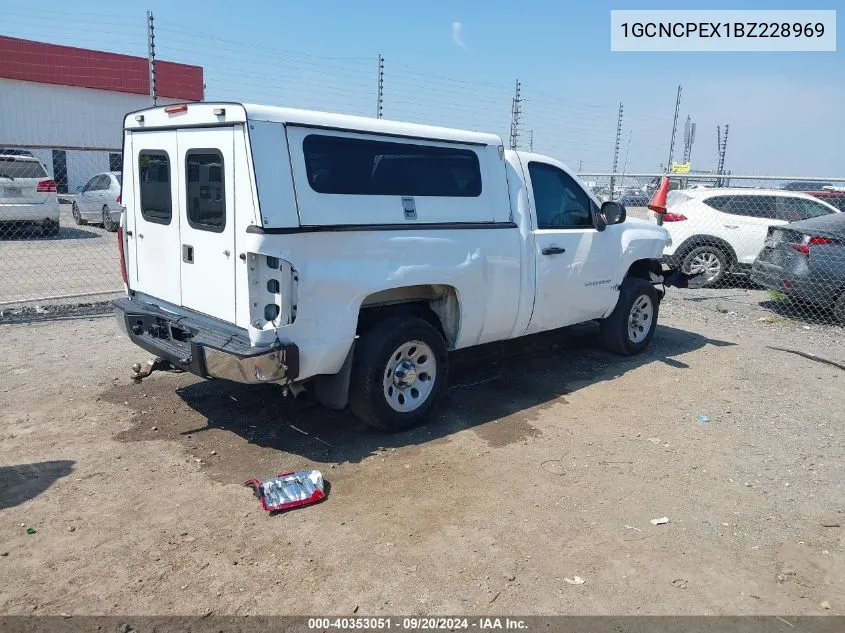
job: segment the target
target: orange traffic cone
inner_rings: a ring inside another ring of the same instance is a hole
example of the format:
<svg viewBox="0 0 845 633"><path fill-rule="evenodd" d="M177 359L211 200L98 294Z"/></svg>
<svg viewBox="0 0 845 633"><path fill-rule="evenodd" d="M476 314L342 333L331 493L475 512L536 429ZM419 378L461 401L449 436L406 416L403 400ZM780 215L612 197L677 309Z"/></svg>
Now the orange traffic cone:
<svg viewBox="0 0 845 633"><path fill-rule="evenodd" d="M646 207L658 214L662 214L666 213L666 201L669 188L669 178L665 175L662 179L658 189Z"/></svg>

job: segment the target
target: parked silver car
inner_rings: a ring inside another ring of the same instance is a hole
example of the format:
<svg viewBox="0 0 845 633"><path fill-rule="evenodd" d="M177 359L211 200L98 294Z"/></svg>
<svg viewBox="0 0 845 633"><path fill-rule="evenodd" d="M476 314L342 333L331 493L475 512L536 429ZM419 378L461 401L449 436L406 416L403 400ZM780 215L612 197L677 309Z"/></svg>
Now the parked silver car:
<svg viewBox="0 0 845 633"><path fill-rule="evenodd" d="M121 203L121 196L122 176L121 172L104 172L95 175L88 182L77 194L73 203L72 210L73 218L77 225L89 223L102 224L105 229L112 232L117 231L120 220L120 216L124 209Z"/></svg>

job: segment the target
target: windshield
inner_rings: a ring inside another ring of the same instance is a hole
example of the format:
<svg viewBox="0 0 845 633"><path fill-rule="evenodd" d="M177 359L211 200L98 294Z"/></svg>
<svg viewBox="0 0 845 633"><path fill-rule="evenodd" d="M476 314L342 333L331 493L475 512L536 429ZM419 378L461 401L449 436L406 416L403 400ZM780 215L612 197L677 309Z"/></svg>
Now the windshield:
<svg viewBox="0 0 845 633"><path fill-rule="evenodd" d="M7 155L8 156L0 156L0 177L12 179L42 178L47 175L42 165L36 160L29 160Z"/></svg>

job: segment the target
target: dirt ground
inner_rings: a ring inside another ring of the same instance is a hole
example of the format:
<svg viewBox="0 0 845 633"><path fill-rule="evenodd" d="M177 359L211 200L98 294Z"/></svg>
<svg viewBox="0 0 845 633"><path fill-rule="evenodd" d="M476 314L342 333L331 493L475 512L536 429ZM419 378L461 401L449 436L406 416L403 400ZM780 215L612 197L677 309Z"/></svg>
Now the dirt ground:
<svg viewBox="0 0 845 633"><path fill-rule="evenodd" d="M593 325L455 355L449 391L434 422L395 436L368 431L346 413L327 412L305 400L284 401L276 388L201 381L189 375L156 374L138 386L128 379L130 364L147 356L124 339L110 317L0 325L0 614L519 614L845 614L845 473L843 369L767 347L774 344L845 362L843 329L782 319L760 321L754 309L722 311L719 292L669 291L653 346L639 358L619 358L601 350ZM269 517L242 482L288 470L318 467L332 486L328 499L320 504ZM670 523L654 526L649 520L668 516Z"/></svg>

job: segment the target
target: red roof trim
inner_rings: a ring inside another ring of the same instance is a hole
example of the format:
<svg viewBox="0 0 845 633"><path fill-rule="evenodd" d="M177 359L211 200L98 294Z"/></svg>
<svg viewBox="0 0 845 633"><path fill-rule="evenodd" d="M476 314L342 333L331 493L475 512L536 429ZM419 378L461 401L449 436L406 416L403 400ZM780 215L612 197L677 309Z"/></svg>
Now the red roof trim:
<svg viewBox="0 0 845 633"><path fill-rule="evenodd" d="M0 78L141 94L149 94L149 75L148 62L146 58L45 43L9 37L0 36ZM202 67L165 61L156 61L156 83L158 96L199 102L204 96Z"/></svg>

